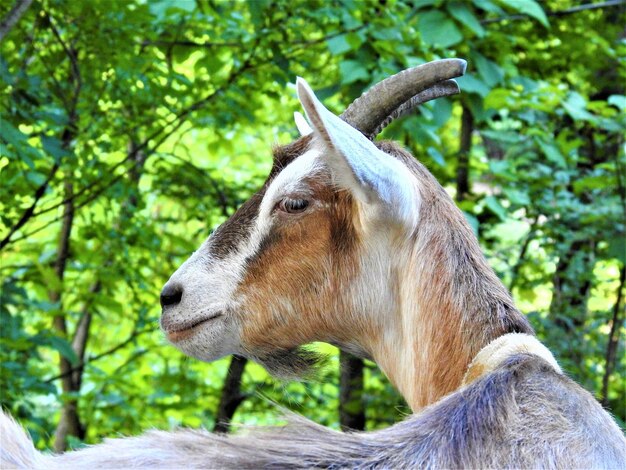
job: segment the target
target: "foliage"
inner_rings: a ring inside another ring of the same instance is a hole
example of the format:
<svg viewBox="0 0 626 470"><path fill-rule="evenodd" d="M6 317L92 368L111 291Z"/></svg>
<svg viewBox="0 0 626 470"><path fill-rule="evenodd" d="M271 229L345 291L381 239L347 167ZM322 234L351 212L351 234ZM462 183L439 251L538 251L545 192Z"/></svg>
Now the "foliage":
<svg viewBox="0 0 626 470"><path fill-rule="evenodd" d="M624 319L623 305L616 304L624 262L624 134L626 123L624 8L579 9L577 0L367 1L245 2L181 1L36 0L2 43L0 133L2 277L0 386L3 406L25 421L40 447L50 445L62 404L77 400L88 443L117 433L134 434L149 427L211 425L227 363L201 364L165 345L157 328L159 290L168 277L202 240L260 185L269 168L271 142L287 142L294 136L291 113L298 108L290 85L298 74L307 78L336 112L371 84L402 69L436 58L457 56L469 59L468 75L460 80L463 96L428 104L416 115L393 124L384 134L408 146L457 198L476 230L492 265L509 286L541 336L573 377L601 398L610 326ZM279 418L271 399L324 424L337 427L337 359L331 347L332 358L319 383L278 384L256 365L248 365L242 382L245 399L234 418L239 423L268 423ZM376 367L368 365L366 377L367 428L385 426L409 412ZM621 420L626 419L624 357L617 353L617 371L608 375L607 405ZM462 196L456 189L462 131L470 131L469 167L470 191ZM76 390L62 389L58 355L82 373ZM86 352L71 346L74 335L89 318ZM463 111L472 116L469 130L460 124ZM618 327L619 351L623 353L623 327ZM62 245L64 226L70 229L67 247Z"/></svg>

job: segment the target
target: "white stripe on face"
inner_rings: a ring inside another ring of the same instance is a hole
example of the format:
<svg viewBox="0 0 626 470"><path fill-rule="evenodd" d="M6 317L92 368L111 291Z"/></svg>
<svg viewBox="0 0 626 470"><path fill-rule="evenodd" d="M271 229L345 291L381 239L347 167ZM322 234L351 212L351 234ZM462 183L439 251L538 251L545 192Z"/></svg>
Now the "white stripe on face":
<svg viewBox="0 0 626 470"><path fill-rule="evenodd" d="M171 339L177 347L187 354L206 361L211 361L228 354L242 354L239 318L245 319L245 312L239 312L246 299L237 298L237 289L245 275L248 260L256 254L270 231L272 224L272 211L278 201L286 195L305 190L303 180L316 172L319 168L319 150L313 149L296 158L280 172L268 187L260 204L257 216L250 226L242 229L242 235L240 243L224 256L217 256L213 252L212 245L219 242L219 236L211 236L171 277L167 284L182 286L184 294L179 304L165 308L162 318L163 329L171 330L219 313L219 317L204 324L191 334L169 335ZM250 231L249 237L243 236L246 230Z"/></svg>
<svg viewBox="0 0 626 470"><path fill-rule="evenodd" d="M270 225L267 222L276 203L289 194L296 193L300 190L304 189L303 184L304 179L317 173L322 167L320 160L320 150L314 147L295 159L282 170L270 184L263 199L257 220L257 227L261 227L264 225Z"/></svg>

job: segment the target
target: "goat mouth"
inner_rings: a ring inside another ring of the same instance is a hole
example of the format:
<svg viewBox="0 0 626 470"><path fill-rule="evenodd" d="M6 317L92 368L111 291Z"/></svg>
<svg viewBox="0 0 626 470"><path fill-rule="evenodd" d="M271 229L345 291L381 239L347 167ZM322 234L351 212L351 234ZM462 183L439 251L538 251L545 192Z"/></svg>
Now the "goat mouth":
<svg viewBox="0 0 626 470"><path fill-rule="evenodd" d="M182 340L187 339L195 334L199 329L203 325L223 315L219 313L208 317L207 317L191 322L186 322L180 325L176 325L172 326L172 328L165 331L168 340L172 342L177 342Z"/></svg>

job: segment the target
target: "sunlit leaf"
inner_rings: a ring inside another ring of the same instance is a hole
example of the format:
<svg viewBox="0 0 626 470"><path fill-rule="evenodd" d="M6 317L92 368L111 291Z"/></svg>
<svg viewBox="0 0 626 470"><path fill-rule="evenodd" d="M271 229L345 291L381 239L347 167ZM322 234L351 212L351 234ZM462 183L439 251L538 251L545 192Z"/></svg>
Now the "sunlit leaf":
<svg viewBox="0 0 626 470"><path fill-rule="evenodd" d="M443 48L446 48L458 43L464 38L454 23L445 13L436 10L432 10L427 12L419 14L418 26L421 37L427 44Z"/></svg>

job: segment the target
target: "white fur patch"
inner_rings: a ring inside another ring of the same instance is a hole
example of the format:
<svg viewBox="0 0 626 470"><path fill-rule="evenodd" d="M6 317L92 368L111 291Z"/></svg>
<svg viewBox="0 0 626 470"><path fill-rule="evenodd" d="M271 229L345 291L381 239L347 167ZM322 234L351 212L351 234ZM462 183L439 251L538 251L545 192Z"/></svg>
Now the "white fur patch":
<svg viewBox="0 0 626 470"><path fill-rule="evenodd" d="M496 369L504 360L513 355L521 353L526 353L536 355L540 357L550 364L558 373L563 373L551 352L535 337L530 335L519 333L510 333L499 337L480 350L471 363L464 377L462 385L467 385L484 375Z"/></svg>
<svg viewBox="0 0 626 470"><path fill-rule="evenodd" d="M220 313L221 316L198 327L196 332L187 338L175 342L174 345L186 354L205 361L212 361L224 356L239 352L240 346L238 326L230 314L237 306L233 301L233 294L242 277L244 264L239 253L234 253L225 259L215 260L210 255L210 246L210 237L171 277L168 283L174 283L183 287L183 295L180 303L167 307L162 316L162 321L166 316L170 323L174 322L178 324L191 323Z"/></svg>
<svg viewBox="0 0 626 470"><path fill-rule="evenodd" d="M268 188L264 196L257 221L257 227L262 226L268 223L268 219L276 203L289 194L297 194L308 189L301 182L307 177L313 175L321 169L322 165L320 161L320 152L319 148L314 147L295 159L290 163L277 175Z"/></svg>

